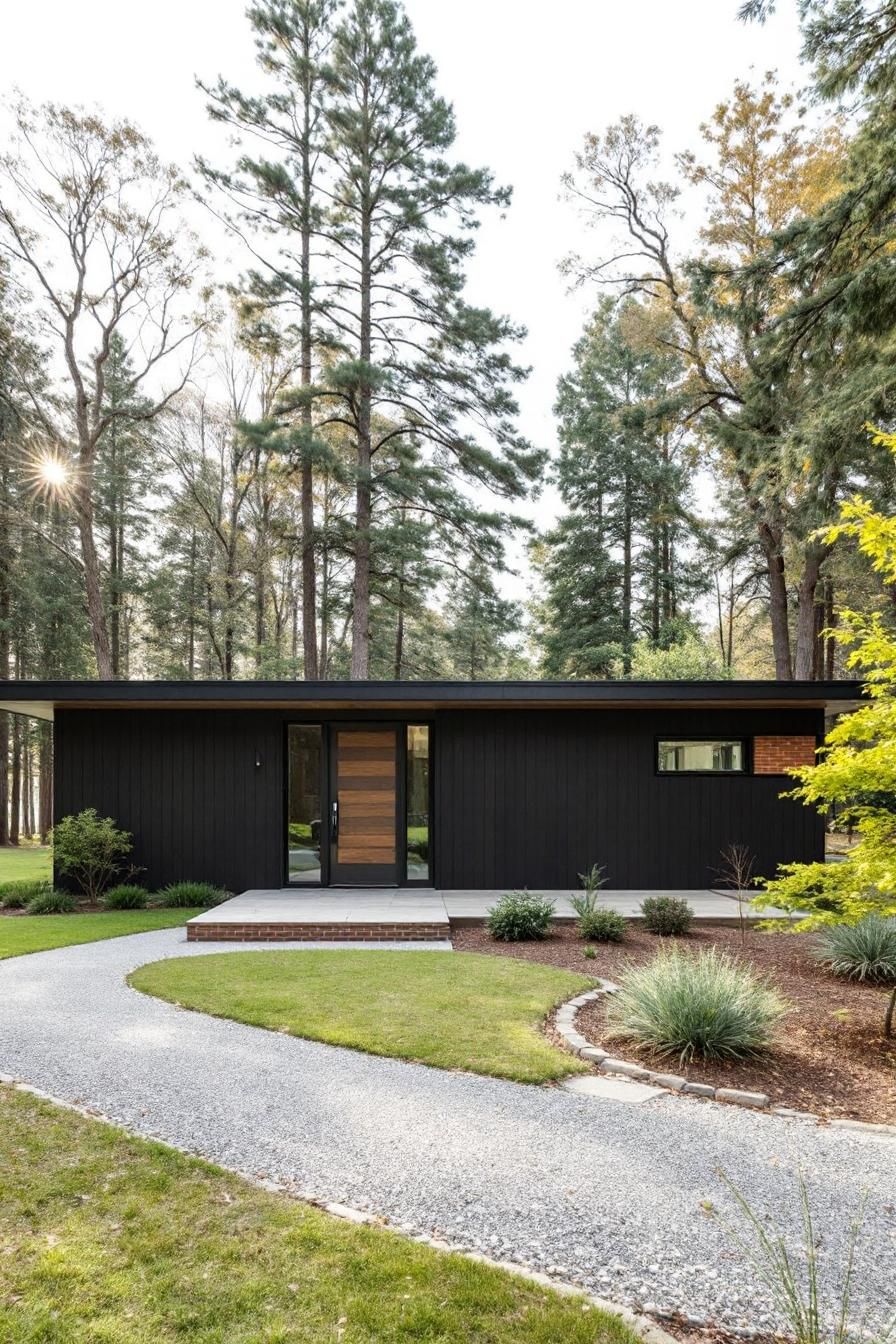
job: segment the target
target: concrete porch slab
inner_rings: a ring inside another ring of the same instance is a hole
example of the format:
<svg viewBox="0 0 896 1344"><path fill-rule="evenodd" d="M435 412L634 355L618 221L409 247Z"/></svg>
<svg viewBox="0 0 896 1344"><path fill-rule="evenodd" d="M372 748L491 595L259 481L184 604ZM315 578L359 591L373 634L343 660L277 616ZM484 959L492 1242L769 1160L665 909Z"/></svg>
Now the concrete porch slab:
<svg viewBox="0 0 896 1344"><path fill-rule="evenodd" d="M310 890L291 889L251 889L191 919L187 925L188 938L207 940L214 938L243 941L301 939L447 939L451 926L480 925L503 892L496 890L438 890L431 888L326 888ZM707 890L657 892L604 890L599 903L628 917L637 917L639 905L646 896L664 894L684 898L690 903L698 920L734 920L739 915L736 897ZM553 890L542 893L554 902L557 922L569 922L576 918L568 891Z"/></svg>

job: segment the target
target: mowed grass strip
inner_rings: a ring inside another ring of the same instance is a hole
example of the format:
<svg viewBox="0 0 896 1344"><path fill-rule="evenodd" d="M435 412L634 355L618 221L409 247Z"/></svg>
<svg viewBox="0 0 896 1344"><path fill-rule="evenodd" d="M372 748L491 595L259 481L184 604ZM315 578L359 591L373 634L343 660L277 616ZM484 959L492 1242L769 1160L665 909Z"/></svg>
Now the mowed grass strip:
<svg viewBox="0 0 896 1344"><path fill-rule="evenodd" d="M208 1164L3 1087L0 1093L0 1336L5 1344L299 1344L359 1344L419 1341L444 1344L637 1344L636 1337L618 1318L500 1271L411 1243L388 1231L341 1222L311 1207L259 1189Z"/></svg>
<svg viewBox="0 0 896 1344"><path fill-rule="evenodd" d="M591 981L570 972L513 959L471 954L413 951L308 951L233 952L162 961L139 968L128 979L136 989L206 1013L358 1050L532 1083L554 1080L586 1069L578 1059L550 1043L540 1029L551 1008L591 986Z"/></svg>
<svg viewBox="0 0 896 1344"><path fill-rule="evenodd" d="M200 909L159 909L100 913L38 916L18 915L0 917L0 959L61 947L83 944L131 934L179 926L198 913Z"/></svg>
<svg viewBox="0 0 896 1344"><path fill-rule="evenodd" d="M52 880L52 850L47 846L26 845L24 846L0 846L0 882L34 880Z"/></svg>

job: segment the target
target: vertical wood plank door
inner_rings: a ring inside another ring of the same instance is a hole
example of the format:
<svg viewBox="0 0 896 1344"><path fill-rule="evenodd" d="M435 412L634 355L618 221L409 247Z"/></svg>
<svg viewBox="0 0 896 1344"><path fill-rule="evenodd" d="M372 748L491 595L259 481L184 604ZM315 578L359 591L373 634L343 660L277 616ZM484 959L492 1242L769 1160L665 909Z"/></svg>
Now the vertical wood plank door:
<svg viewBox="0 0 896 1344"><path fill-rule="evenodd" d="M331 857L330 882L338 884L392 884L397 882L398 856L396 839L398 794L397 753L397 730L393 728L334 728L333 775L331 798L336 805L335 817L331 815ZM334 822L336 837L333 841Z"/></svg>

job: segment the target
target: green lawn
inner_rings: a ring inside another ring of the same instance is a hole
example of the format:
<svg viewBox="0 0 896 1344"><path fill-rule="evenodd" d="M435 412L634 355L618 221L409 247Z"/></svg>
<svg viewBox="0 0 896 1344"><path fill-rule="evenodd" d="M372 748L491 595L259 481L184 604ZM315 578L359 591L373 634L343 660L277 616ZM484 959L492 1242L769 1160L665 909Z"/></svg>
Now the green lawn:
<svg viewBox="0 0 896 1344"><path fill-rule="evenodd" d="M590 987L592 982L573 973L515 959L458 953L361 951L295 951L229 953L157 962L137 969L129 979L135 988L207 1013L359 1050L533 1083L557 1079L585 1069L579 1060L549 1043L539 1027L554 1005Z"/></svg>
<svg viewBox="0 0 896 1344"><path fill-rule="evenodd" d="M6 1344L382 1344L559 1344L638 1344L635 1335L615 1317L500 1271L411 1243L388 1231L345 1223L311 1207L259 1189L210 1165L2 1086L0 1100L0 1336Z"/></svg>
<svg viewBox="0 0 896 1344"><path fill-rule="evenodd" d="M157 909L137 911L119 911L104 913L37 916L0 916L0 959L61 947L92 942L129 934L179 926L198 913L199 909Z"/></svg>
<svg viewBox="0 0 896 1344"><path fill-rule="evenodd" d="M52 850L46 846L24 846L18 847L0 846L0 883L17 880L52 879Z"/></svg>

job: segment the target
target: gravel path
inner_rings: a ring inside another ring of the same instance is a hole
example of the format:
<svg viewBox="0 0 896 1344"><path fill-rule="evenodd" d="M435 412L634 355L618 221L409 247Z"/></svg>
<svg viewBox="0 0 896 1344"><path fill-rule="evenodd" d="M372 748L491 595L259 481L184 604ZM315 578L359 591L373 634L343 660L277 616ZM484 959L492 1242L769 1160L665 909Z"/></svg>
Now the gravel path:
<svg viewBox="0 0 896 1344"><path fill-rule="evenodd" d="M647 1309L678 1310L733 1326L768 1327L772 1315L751 1267L742 1261L702 1202L735 1214L715 1172L725 1169L757 1208L795 1220L794 1173L801 1164L809 1182L830 1264L842 1262L847 1225L864 1187L870 1191L856 1286L856 1307L896 1311L896 1144L889 1140L665 1096L640 1105L584 1099L561 1089L528 1087L369 1056L179 1010L128 989L123 977L137 966L163 957L240 951L239 945L187 944L182 930L166 930L25 956L0 963L0 1070L69 1101L93 1106L139 1134L156 1137L246 1172L291 1181L304 1192L376 1211L415 1231L433 1231L505 1259L558 1268L607 1298Z"/></svg>

